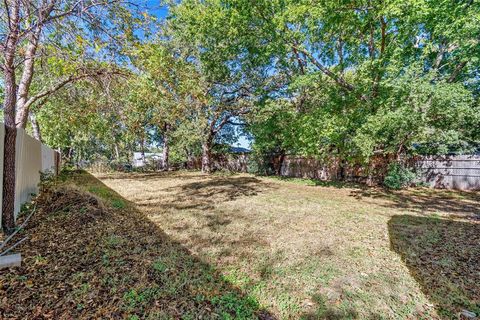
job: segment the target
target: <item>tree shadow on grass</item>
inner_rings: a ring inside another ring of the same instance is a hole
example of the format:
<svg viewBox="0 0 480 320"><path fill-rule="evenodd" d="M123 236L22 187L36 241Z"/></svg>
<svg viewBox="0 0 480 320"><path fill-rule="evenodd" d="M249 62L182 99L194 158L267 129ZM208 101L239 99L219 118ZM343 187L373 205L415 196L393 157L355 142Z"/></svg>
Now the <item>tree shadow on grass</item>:
<svg viewBox="0 0 480 320"><path fill-rule="evenodd" d="M159 192L146 195L135 201L140 209L146 213L150 218L161 225L165 218L166 230L178 232L182 234L189 234L190 247L197 252L208 248L214 251L219 250L223 253L219 254L225 258L234 252L236 256L251 257L253 253L263 248L269 247L269 242L259 234L250 230L249 224L258 223L258 212L233 206L220 206L224 203L240 199L246 207L251 198L276 188L275 184L265 182L255 177L242 175L222 176L208 176L204 175L194 181L188 180L184 181L183 175L175 175L179 181L178 185L163 189ZM192 175L188 173L187 178Z"/></svg>
<svg viewBox="0 0 480 320"><path fill-rule="evenodd" d="M432 217L424 217L407 215L393 216L388 224L391 248L401 256L413 276L420 285L422 290L435 305L440 317L447 319L454 318L463 308L480 315L480 223L473 221L462 221L448 220Z"/></svg>
<svg viewBox="0 0 480 320"><path fill-rule="evenodd" d="M95 175L101 178L103 180L107 180L111 179L116 180L126 180L133 179L137 181L151 181L157 179L162 179L166 177L170 178L178 176L179 178L193 180L193 179L204 178L208 177L210 175L203 174L198 171L190 171L181 170L177 171L165 171L143 172L129 172L99 173Z"/></svg>
<svg viewBox="0 0 480 320"><path fill-rule="evenodd" d="M274 185L266 183L255 177L243 176L220 177L214 176L198 181L192 182L169 188L166 191L176 195L169 201L169 205L179 210L190 209L199 209L204 210L213 208L219 203L236 200L238 198L255 196L265 191L274 189Z"/></svg>
<svg viewBox="0 0 480 320"><path fill-rule="evenodd" d="M352 191L352 196L360 200L364 200L370 198L375 199L386 200L384 206L390 208L408 210L420 213L425 213L446 212L451 218L455 217L467 219L480 220L480 193L476 192L470 192L455 190L438 190L422 188L396 191L391 191L379 188L371 188L369 189L360 189Z"/></svg>
<svg viewBox="0 0 480 320"><path fill-rule="evenodd" d="M23 267L0 271L0 294L3 298L0 302L0 318L25 318L82 319L86 318L177 319L223 319L227 318L246 319L274 319L273 315L261 309L256 300L246 295L229 283L211 266L193 255L184 247L170 238L132 204L88 173L78 172L66 178L67 183L72 182L82 190L92 190L102 201L78 189L62 186L56 191L40 196L38 210L24 232L31 238L18 249L24 257Z"/></svg>
<svg viewBox="0 0 480 320"><path fill-rule="evenodd" d="M302 178L282 176L268 176L269 179L294 183L307 186L323 187L327 187L340 189L351 188L360 189L364 190L370 188L364 184L359 184L361 183L347 181L329 180L324 180L309 178Z"/></svg>

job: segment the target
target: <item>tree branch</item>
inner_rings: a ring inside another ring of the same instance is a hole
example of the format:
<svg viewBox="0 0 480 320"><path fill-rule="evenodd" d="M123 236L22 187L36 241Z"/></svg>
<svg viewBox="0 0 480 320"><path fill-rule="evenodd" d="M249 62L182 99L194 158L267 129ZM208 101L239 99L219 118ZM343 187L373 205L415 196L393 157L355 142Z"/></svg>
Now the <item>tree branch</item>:
<svg viewBox="0 0 480 320"><path fill-rule="evenodd" d="M449 83L451 83L455 81L462 69L466 66L467 62L468 61L462 61L457 65L451 75L447 81Z"/></svg>
<svg viewBox="0 0 480 320"><path fill-rule="evenodd" d="M120 71L113 71L97 70L99 71L85 73L78 75L72 75L54 85L49 88L44 90L33 96L29 98L25 105L26 108L28 108L34 103L39 100L52 94L61 89L66 85L70 83L75 82L87 78L96 76L109 75L117 75L128 76Z"/></svg>
<svg viewBox="0 0 480 320"><path fill-rule="evenodd" d="M330 70L313 57L311 53L304 49L299 48L295 46L293 46L293 48L304 54L318 69L326 75L331 78L340 86L346 90L350 92L354 91L355 88L341 77L337 75Z"/></svg>

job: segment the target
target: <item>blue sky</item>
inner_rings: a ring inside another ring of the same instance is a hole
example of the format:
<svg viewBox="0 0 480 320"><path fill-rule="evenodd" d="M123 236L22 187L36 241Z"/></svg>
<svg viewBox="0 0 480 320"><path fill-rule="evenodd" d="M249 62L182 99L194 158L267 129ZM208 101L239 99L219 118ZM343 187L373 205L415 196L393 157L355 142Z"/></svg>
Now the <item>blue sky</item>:
<svg viewBox="0 0 480 320"><path fill-rule="evenodd" d="M148 12L152 15L153 15L160 19L165 18L168 13L168 7L160 4L161 0L147 0L146 4L147 6Z"/></svg>
<svg viewBox="0 0 480 320"><path fill-rule="evenodd" d="M164 19L168 14L168 7L161 4L162 0L147 0L146 3L147 9L150 14L155 16L160 19ZM243 136L239 136L238 141L234 143L232 143L232 145L238 147L249 148L251 147L251 143L246 137L242 135Z"/></svg>

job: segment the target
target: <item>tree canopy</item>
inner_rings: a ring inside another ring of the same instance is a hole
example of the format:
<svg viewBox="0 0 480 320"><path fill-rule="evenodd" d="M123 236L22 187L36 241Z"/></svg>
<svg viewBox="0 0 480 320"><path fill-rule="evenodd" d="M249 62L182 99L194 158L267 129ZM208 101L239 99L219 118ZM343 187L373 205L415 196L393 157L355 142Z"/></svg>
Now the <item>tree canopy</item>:
<svg viewBox="0 0 480 320"><path fill-rule="evenodd" d="M127 159L133 151L161 149L168 169L170 154L176 164L201 156L204 170L210 173L215 146L234 141L239 127L251 137L255 151L261 154L294 154L368 166L373 157L397 158L407 155L474 151L479 145L479 111L480 4L475 1L407 0L362 1L284 0L186 0L163 2L169 13L166 19L156 20L138 6L119 1L107 6L102 2L56 2L50 11L32 13L20 5L19 28L27 33L43 21L40 40L34 62L36 72L29 85L27 108L18 108L17 117L26 109L32 117L31 129L38 123L46 141L61 150L92 148L97 150L78 153L103 155L109 159ZM22 34L17 47L27 47L31 40ZM17 74L29 66L26 58ZM5 19L1 29L9 30Z"/></svg>

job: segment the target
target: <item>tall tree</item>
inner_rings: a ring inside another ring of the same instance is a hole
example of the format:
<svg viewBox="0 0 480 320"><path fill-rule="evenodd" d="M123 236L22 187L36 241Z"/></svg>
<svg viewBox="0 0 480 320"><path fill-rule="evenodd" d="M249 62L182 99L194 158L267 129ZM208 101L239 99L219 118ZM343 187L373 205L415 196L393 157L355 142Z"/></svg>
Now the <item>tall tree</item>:
<svg viewBox="0 0 480 320"><path fill-rule="evenodd" d="M250 112L253 106L263 95L262 90L269 78L264 61L253 59L245 53L251 46L250 42L255 41L247 20L239 20L236 12L222 1L217 0L201 1L188 0L171 6L171 16L166 26L168 28L166 38L177 51L176 58L181 59L190 65L196 87L195 93L190 95L190 118L196 122L200 128L202 140L202 171L208 173L213 170L212 157L212 148L216 139L226 125L245 115Z"/></svg>
<svg viewBox="0 0 480 320"><path fill-rule="evenodd" d="M20 1L14 0L9 0L4 2L6 7L7 27L8 27L5 42L2 48L3 58L3 64L2 69L4 77L5 94L4 95L4 119L5 127L3 181L2 226L3 230L8 234L12 233L15 223L14 213L15 193L15 155L16 133L15 119L16 93L16 77L15 62L17 46L19 41L20 33L20 28L19 24L20 18Z"/></svg>
<svg viewBox="0 0 480 320"><path fill-rule="evenodd" d="M478 45L480 4L474 1L361 1L337 2L318 0L294 1L239 1L223 1L224 5L241 17L237 21L248 20L257 37L261 39L252 56L255 60L259 54L271 59L273 73L288 80L287 90L280 92L269 101L263 117L272 114L270 120L283 118L292 123L286 130L284 125L269 121L271 130L261 130L261 122L257 121L257 134L279 129L286 140L282 143L291 152L339 157L341 161L367 161L373 154L390 155L414 151L416 145L444 141L443 148L429 148L430 152L444 152L446 144L467 144L476 141L470 128L478 126L478 120L473 115L478 111L474 88L478 86L480 46Z"/></svg>
<svg viewBox="0 0 480 320"><path fill-rule="evenodd" d="M5 142L2 225L7 233L13 231L14 221L13 209L15 170L15 127L25 128L28 120L29 110L32 104L60 89L70 82L85 78L91 73L83 68L75 69L57 82L42 89L32 95L31 86L34 79L36 60L46 52L52 55L52 50L42 50L47 44L63 53L66 49L73 51L80 51L82 55L88 55L91 47L103 48L110 41L114 40L117 36L126 38L133 35L130 23L120 22L132 22L135 16L131 14L132 5L120 0L105 1L101 0L41 0L35 1L7 0L0 3L0 13L2 17L0 21L0 37L2 41L0 48L3 64L2 68L5 88L4 115L6 129ZM119 22L119 28L105 29L112 26L115 22ZM90 44L80 47L78 42ZM111 30L116 30L116 34Z"/></svg>

